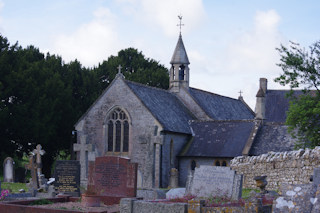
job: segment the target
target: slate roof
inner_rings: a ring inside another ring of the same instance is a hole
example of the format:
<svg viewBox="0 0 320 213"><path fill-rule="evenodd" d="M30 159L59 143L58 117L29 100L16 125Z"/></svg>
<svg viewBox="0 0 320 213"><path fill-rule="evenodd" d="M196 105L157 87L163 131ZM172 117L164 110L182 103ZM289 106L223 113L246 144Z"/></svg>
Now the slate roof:
<svg viewBox="0 0 320 213"><path fill-rule="evenodd" d="M201 90L193 88L189 88L189 92L194 99L206 113L210 117L215 120L237 120L250 119L254 119L254 115L253 111L246 106L241 100L231 98L219 95Z"/></svg>
<svg viewBox="0 0 320 213"><path fill-rule="evenodd" d="M266 106L265 117L267 122L277 122L284 123L286 120L286 112L288 111L289 107L289 100L290 99L285 96L290 93L290 90L267 90L267 92L265 96L266 98ZM300 90L295 90L293 95L297 96L301 95L304 93Z"/></svg>
<svg viewBox="0 0 320 213"><path fill-rule="evenodd" d="M253 120L249 120L245 121L195 121L191 123L191 125L194 135L194 137L180 154L181 157L234 157L242 155L242 152L251 133L255 125Z"/></svg>
<svg viewBox="0 0 320 213"><path fill-rule="evenodd" d="M170 62L172 64L190 64L188 58L185 48L183 43L181 33L178 40L178 41L173 54L172 58Z"/></svg>
<svg viewBox="0 0 320 213"><path fill-rule="evenodd" d="M292 151L294 147L294 143L295 141L290 135L287 131L287 126L284 125L280 123L277 123L265 122L263 126L258 130L258 132L249 152L249 155L259 155L273 151L277 152Z"/></svg>
<svg viewBox="0 0 320 213"><path fill-rule="evenodd" d="M129 81L125 81L130 88L155 117L163 126L165 131L169 131L182 133L191 134L191 131L188 122L194 118L190 111L181 103L175 95L165 90L157 88L147 86Z"/></svg>

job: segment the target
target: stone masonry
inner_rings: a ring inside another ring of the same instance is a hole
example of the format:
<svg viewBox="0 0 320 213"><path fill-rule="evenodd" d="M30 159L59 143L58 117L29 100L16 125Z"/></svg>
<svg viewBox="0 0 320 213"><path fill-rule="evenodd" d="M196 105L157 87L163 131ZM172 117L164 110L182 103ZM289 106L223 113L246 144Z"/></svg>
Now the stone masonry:
<svg viewBox="0 0 320 213"><path fill-rule="evenodd" d="M133 93L124 82L122 77L118 77L113 82L98 99L76 125L76 129L78 133L78 142L82 138L86 138L85 144L91 144L95 147L94 152L95 157L103 156L107 156L105 132L105 119L110 111L116 107L120 107L128 114L129 120L129 151L128 155L117 155L121 157L129 157L131 161L139 164L138 174L142 174L138 178L138 182L142 183L139 187L151 188L154 187L159 187L159 185L155 185L152 180L153 173L156 173L159 169L159 165L153 166L154 157L153 154L154 144L161 144L163 139L158 133L156 136L152 133L154 133L155 126L158 126L158 132L162 130L161 126L141 102ZM93 158L80 159L80 153L78 153L78 158L80 161L82 169L81 171L87 171L88 164L84 161L94 161L94 156ZM87 185L87 178L82 178L81 185Z"/></svg>
<svg viewBox="0 0 320 213"><path fill-rule="evenodd" d="M244 188L256 188L256 184L253 178L256 176L266 175L268 183L267 189L279 189L282 183L291 184L303 184L310 183L310 178L313 173L314 168L320 167L320 147L316 147L313 149L301 149L296 151L284 152L271 152L257 156L246 157L244 156L237 157L232 160L229 166L239 174L244 174L243 185Z"/></svg>

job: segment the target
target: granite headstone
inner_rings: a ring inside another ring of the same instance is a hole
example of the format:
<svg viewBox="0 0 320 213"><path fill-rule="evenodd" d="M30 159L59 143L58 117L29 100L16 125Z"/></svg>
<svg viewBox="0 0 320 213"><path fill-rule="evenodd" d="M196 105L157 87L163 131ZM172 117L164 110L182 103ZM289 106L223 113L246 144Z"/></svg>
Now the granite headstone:
<svg viewBox="0 0 320 213"><path fill-rule="evenodd" d="M56 161L55 172L55 180L54 185L57 192L60 193L68 194L77 197L81 196L80 195L80 165L79 161L73 160L58 160L60 161Z"/></svg>
<svg viewBox="0 0 320 213"><path fill-rule="evenodd" d="M212 197L210 196L219 197L223 197L228 198L233 200L237 200L241 198L242 190L242 175L239 175L228 167L224 167L208 166L203 165L198 168L195 168L194 176L189 190L185 193L195 195L198 197Z"/></svg>

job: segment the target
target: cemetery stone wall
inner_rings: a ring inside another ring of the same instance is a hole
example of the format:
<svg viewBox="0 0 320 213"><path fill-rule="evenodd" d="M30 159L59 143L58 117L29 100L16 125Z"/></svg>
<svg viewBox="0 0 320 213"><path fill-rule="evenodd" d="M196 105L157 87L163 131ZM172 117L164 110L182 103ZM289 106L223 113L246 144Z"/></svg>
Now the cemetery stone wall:
<svg viewBox="0 0 320 213"><path fill-rule="evenodd" d="M257 156L240 156L233 159L230 163L230 167L239 174L244 174L243 185L244 188L256 188L256 184L253 178L256 176L261 176L266 175L268 183L267 189L275 189L279 190L281 185L284 183L289 184L303 184L310 183L310 178L313 173L314 168L320 167L320 147L317 147L313 149L301 149L296 151L284 152L271 152Z"/></svg>

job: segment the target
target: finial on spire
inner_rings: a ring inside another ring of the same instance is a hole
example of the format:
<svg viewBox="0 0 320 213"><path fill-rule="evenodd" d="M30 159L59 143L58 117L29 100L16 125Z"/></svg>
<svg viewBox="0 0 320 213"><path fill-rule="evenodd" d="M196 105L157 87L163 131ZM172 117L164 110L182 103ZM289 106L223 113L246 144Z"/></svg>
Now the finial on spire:
<svg viewBox="0 0 320 213"><path fill-rule="evenodd" d="M180 21L180 23L176 25L179 26L180 30L180 35L181 33L181 27L185 25L183 24L182 23L182 15L180 15L182 14L178 15L178 17Z"/></svg>

